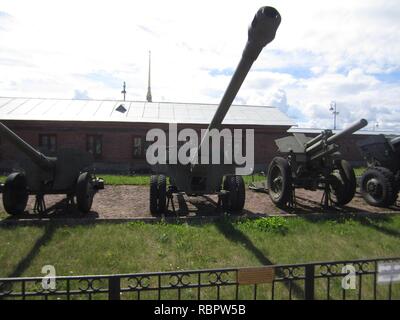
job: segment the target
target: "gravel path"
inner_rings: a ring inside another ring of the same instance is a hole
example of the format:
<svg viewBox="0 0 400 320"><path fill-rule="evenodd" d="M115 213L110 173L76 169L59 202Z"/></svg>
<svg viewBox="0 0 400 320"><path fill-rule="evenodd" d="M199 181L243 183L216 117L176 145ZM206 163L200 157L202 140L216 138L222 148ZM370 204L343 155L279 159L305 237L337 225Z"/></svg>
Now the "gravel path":
<svg viewBox="0 0 400 320"><path fill-rule="evenodd" d="M74 206L68 205L63 200L64 196L54 195L45 196L48 212L40 217L32 212L34 201L34 196L30 197L27 208L27 212L23 215L17 218L19 219L58 218L69 218L120 219L151 218L152 216L149 211L149 187L145 186L106 186L104 190L100 191L95 197L91 212L85 215L81 214ZM320 201L323 193L319 191L313 192L300 189L296 191L297 203L295 209L282 210L275 207L267 194L263 193L246 190L246 205L243 213L248 216L255 215L272 215L317 213L325 211L320 207ZM172 211L172 205L169 206L169 212L164 216L195 217L203 217L220 215L221 213L216 210L217 196L213 195L196 197L189 197L182 194L174 195L174 203L175 211ZM389 208L377 208L370 206L357 194L350 204L341 210L333 208L328 212L364 212L369 213L400 212L400 207L396 206ZM4 211L3 207L1 202L0 207L0 211Z"/></svg>

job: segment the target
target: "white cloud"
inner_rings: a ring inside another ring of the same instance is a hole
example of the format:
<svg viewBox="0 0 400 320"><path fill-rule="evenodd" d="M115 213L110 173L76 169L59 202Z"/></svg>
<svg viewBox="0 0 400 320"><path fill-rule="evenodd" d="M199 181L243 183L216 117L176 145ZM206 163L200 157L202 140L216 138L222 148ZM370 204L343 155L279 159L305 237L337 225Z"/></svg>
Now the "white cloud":
<svg viewBox="0 0 400 320"><path fill-rule="evenodd" d="M258 7L265 5L264 1L242 2L204 0L200 2L188 1L146 1L138 2L118 0L110 1L45 0L29 1L3 0L0 7L0 50L0 96L34 96L72 98L78 92L88 93L91 98L121 98L122 80L127 82L127 99L145 100L147 85L147 52L152 49L152 88L153 100L207 102L218 103L230 79L230 75L212 75L210 70L234 70L246 41L246 29ZM237 102L252 104L274 104L293 117L303 126L332 126L332 117L328 110L330 101L335 99L340 113L338 121L340 127L364 115L370 122L379 121L382 129L397 129L397 110L400 101L399 76L389 81L379 75L400 72L400 7L397 0L365 1L285 1L271 0L269 4L276 7L282 15L282 22L276 38L259 57L238 95Z"/></svg>

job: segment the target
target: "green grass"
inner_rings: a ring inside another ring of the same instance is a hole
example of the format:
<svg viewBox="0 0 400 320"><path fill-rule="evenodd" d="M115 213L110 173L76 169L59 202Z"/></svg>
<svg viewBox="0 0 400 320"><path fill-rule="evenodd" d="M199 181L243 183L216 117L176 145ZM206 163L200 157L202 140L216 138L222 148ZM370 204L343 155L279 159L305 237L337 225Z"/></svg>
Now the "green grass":
<svg viewBox="0 0 400 320"><path fill-rule="evenodd" d="M150 180L150 176L148 175L137 175L133 176L119 175L105 175L99 174L99 177L103 178L105 182L105 184L110 185L149 185Z"/></svg>
<svg viewBox="0 0 400 320"><path fill-rule="evenodd" d="M109 175L97 174L104 179L106 185L149 185L150 179L150 175L135 175L131 176L127 175ZM266 179L263 175L259 174L255 174L254 177L250 176L243 176L246 185L248 185L254 180L256 182L262 181ZM365 169L364 167L354 169L357 176L361 176ZM6 176L0 176L0 183L4 183Z"/></svg>
<svg viewBox="0 0 400 320"><path fill-rule="evenodd" d="M46 264L55 264L59 275L78 274L95 274L137 272L258 265L272 263L298 263L310 261L392 256L400 255L400 215L381 220L355 219L310 221L305 218L266 218L233 222L227 219L201 224L160 223L148 224L141 222L133 222L117 224L103 224L63 226L52 223L46 226L34 226L0 227L0 242L2 246L0 253L0 276L21 275L32 276L39 275L41 267ZM18 267L25 258L29 257L28 263Z"/></svg>
<svg viewBox="0 0 400 320"><path fill-rule="evenodd" d="M356 167L358 168L354 168L355 175L358 177L359 177L363 174L366 169L366 167Z"/></svg>
<svg viewBox="0 0 400 320"><path fill-rule="evenodd" d="M74 275L128 273L250 266L274 264L299 263L314 261L400 256L400 216L394 215L390 217L372 218L311 219L295 217L289 218L277 217L235 221L227 218L205 223L153 223L135 222L112 224L96 223L88 225L60 225L53 222L44 226L0 226L0 277L17 276L42 276L41 269L44 265L55 265L57 275ZM215 291L206 291L204 297L213 298ZM322 296L325 283L318 286L317 290ZM245 289L241 294L251 296L251 288ZM371 284L364 284L364 290L371 290ZM195 298L195 291L189 292L189 297ZM398 288L394 291L399 296ZM288 289L282 288L281 293ZM260 285L261 298L263 294Z"/></svg>
<svg viewBox="0 0 400 320"><path fill-rule="evenodd" d="M135 176L117 175L103 175L99 174L100 177L102 177L107 185L149 185L150 179L150 175L139 175ZM265 177L259 174L255 175L254 176L254 181L261 181L265 179ZM244 176L244 180L247 185L252 182L253 179L252 176Z"/></svg>

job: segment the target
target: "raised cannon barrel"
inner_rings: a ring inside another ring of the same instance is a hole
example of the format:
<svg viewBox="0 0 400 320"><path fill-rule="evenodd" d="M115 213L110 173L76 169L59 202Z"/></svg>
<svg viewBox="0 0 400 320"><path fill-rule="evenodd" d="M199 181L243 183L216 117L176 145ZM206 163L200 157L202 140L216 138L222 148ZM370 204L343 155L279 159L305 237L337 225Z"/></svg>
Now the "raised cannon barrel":
<svg viewBox="0 0 400 320"><path fill-rule="evenodd" d="M54 169L54 159L47 157L38 151L36 150L1 122L0 123L0 135L9 141L14 145L29 158L38 166L43 169Z"/></svg>
<svg viewBox="0 0 400 320"><path fill-rule="evenodd" d="M323 139L323 134L318 135L318 136L308 142L306 145L307 146L305 150L306 154L310 154L319 150L323 147L325 143L328 145L331 145L349 135L350 135L364 127L368 125L368 121L364 119L362 119L354 123L342 131L335 134L329 136L326 140L326 141Z"/></svg>
<svg viewBox="0 0 400 320"><path fill-rule="evenodd" d="M204 136L199 148L200 149L205 139L208 139L208 133L211 129L218 128L221 124L227 113L252 65L264 47L273 40L281 21L281 17L279 13L274 7L261 7L257 12L248 30L248 39L240 61L223 96L214 116L208 127L207 132Z"/></svg>

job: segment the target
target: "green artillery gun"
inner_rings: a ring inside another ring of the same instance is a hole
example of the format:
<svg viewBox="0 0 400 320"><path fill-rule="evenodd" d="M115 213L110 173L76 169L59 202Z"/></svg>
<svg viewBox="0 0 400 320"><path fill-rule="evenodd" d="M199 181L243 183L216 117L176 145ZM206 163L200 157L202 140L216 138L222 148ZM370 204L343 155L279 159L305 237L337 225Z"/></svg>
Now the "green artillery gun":
<svg viewBox="0 0 400 320"><path fill-rule="evenodd" d="M367 169L363 174L360 180L360 192L367 203L374 206L383 207L387 207L392 205L396 202L400 185L400 137L391 138L381 135L370 137L362 141L358 142L358 146L367 163Z"/></svg>
<svg viewBox="0 0 400 320"><path fill-rule="evenodd" d="M220 203L228 211L242 211L245 201L245 188L242 176L236 175L235 164L208 164L200 163L194 164L193 162L188 164L175 164L157 165L154 170L160 174L151 176L150 185L150 211L154 214L163 212L166 208L166 198L170 199L174 192L184 192L189 195L218 194ZM201 150L206 149L205 142L210 137L209 132L214 129L219 129L229 109L253 63L266 45L273 40L281 20L279 12L271 7L262 7L257 12L248 30L248 39L240 61L225 92L213 118L199 146L195 148L197 156ZM167 191L167 176L170 180L170 185ZM210 150L216 152L221 150Z"/></svg>
<svg viewBox="0 0 400 320"><path fill-rule="evenodd" d="M35 195L36 199L34 207L34 212L43 213L46 209L44 195L49 194L66 194L68 200L72 203L75 196L77 207L81 212L86 213L90 211L95 193L99 190L104 188L104 183L102 179L96 177L92 172L88 171L93 162L91 154L73 149L60 149L56 157L49 157L36 150L17 135L6 126L0 122L0 135L12 143L26 157L20 161L21 171L11 173L7 178L2 188L4 209L11 215L22 214L25 210L29 195Z"/></svg>
<svg viewBox="0 0 400 320"><path fill-rule="evenodd" d="M309 190L323 189L324 193L321 202L325 208L333 203L339 206L342 206L350 202L354 196L356 188L356 178L352 167L349 162L343 159L339 151L339 145L336 143L369 124L364 118L344 130L334 135L331 130L324 130L317 136L313 138L308 137L303 134L296 133L291 136L274 140L278 147L279 151L284 157L278 156L272 159L268 169L267 182L268 193L271 199L277 206L293 206L295 202L295 188L303 188Z"/></svg>

